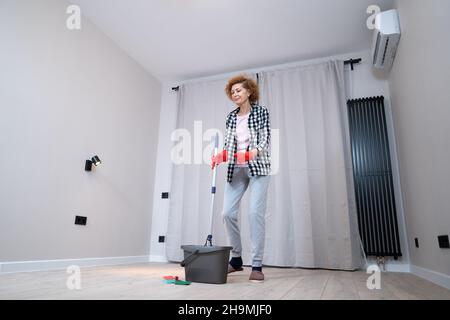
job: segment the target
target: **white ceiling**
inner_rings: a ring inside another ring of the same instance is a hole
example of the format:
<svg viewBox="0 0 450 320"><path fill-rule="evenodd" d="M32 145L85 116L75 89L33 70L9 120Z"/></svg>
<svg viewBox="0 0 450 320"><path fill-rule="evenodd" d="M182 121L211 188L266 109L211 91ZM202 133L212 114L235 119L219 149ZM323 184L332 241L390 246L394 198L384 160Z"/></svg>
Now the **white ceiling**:
<svg viewBox="0 0 450 320"><path fill-rule="evenodd" d="M80 6L82 14L87 17L148 71L161 81L172 80L184 80L270 65L368 50L371 43L371 32L366 26L366 21L369 16L366 12L368 5L378 4L383 11L392 8L393 0L69 0Z"/></svg>

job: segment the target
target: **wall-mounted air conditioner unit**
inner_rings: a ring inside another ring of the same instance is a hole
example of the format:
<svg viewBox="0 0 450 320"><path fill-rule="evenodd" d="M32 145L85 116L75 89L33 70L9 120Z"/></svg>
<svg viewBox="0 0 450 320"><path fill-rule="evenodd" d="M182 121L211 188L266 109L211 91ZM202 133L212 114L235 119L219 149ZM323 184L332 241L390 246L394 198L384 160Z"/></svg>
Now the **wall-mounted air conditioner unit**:
<svg viewBox="0 0 450 320"><path fill-rule="evenodd" d="M388 10L377 14L375 18L375 25L372 48L373 66L380 69L390 70L394 61L401 34L399 18L397 10Z"/></svg>

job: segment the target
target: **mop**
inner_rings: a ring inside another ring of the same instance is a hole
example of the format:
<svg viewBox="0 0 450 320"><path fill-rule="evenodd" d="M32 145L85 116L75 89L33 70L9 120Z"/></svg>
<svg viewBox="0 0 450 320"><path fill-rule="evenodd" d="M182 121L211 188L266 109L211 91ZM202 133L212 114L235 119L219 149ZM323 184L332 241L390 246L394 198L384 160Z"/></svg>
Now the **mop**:
<svg viewBox="0 0 450 320"><path fill-rule="evenodd" d="M217 166L214 166L213 170L213 174L211 190L211 195L210 218L210 222L209 227L210 225L209 233L207 236L204 246L208 246L212 247L213 246L212 242L213 236L212 237L213 219L214 202L214 198L216 191L216 180ZM164 276L163 278L165 283L171 284L188 285L192 282L186 281L179 280L178 276ZM216 133L214 147L213 156L217 155L218 149L218 133ZM185 259L181 264L181 266L185 266L187 261ZM198 254L198 251L193 252Z"/></svg>
<svg viewBox="0 0 450 320"><path fill-rule="evenodd" d="M211 196L210 217L210 232L207 237L204 245L207 246L209 242L209 246L213 246L212 241L213 235L212 237L213 221L214 203L214 199L216 191L216 181L217 165L215 165L213 169L213 173L211 191ZM213 155L216 156L218 152L218 139L219 141L218 133L216 133L214 145L214 151Z"/></svg>
<svg viewBox="0 0 450 320"><path fill-rule="evenodd" d="M189 285L192 283L189 281L180 280L178 276L163 276L164 282L168 284L183 285Z"/></svg>
<svg viewBox="0 0 450 320"><path fill-rule="evenodd" d="M232 247L228 246L213 246L213 222L214 202L216 190L216 185L217 165L213 169L212 180L211 193L209 233L206 238L204 245L184 245L180 247L185 250L185 259L179 264L183 267L185 267L186 280L194 282L213 283L226 283L229 254ZM216 156L218 151L219 136L216 132L214 144L214 156Z"/></svg>

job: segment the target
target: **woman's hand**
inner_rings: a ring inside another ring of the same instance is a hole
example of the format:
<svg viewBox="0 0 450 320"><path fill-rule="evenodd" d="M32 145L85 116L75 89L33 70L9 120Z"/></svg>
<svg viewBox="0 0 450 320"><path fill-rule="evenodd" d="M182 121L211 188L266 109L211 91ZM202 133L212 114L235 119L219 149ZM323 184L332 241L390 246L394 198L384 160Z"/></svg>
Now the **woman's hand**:
<svg viewBox="0 0 450 320"><path fill-rule="evenodd" d="M226 162L227 160L227 152L228 151L224 150L223 151L214 156L212 156L211 161L211 168L214 169L214 167L218 165L223 162Z"/></svg>

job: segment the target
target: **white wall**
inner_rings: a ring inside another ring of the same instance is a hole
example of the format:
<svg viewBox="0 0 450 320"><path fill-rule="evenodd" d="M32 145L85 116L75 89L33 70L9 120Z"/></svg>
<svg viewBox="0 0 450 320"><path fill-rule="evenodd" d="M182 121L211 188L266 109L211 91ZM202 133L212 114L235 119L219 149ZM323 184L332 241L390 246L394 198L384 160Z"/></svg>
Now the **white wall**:
<svg viewBox="0 0 450 320"><path fill-rule="evenodd" d="M68 2L57 0L25 1L21 0L1 0L0 6L0 261L4 268L10 262L41 260L115 257L148 257L150 232L153 187L155 172L161 87L160 83L123 52L91 23L83 18L80 30L71 31L66 28ZM97 154L104 163L93 172L84 172L85 160ZM74 225L75 215L88 216L87 226Z"/></svg>
<svg viewBox="0 0 450 320"><path fill-rule="evenodd" d="M401 24L402 34L396 58L390 75L389 82L392 99L392 109L396 130L401 179L404 197L404 201L412 268L422 274L428 274L429 278L441 278L450 289L450 249L439 249L437 235L450 234L450 150L449 146L450 128L450 36L450 0L401 0L396 2ZM415 247L414 240L417 236L419 240L419 248Z"/></svg>
<svg viewBox="0 0 450 320"><path fill-rule="evenodd" d="M397 261L388 261L386 267L390 270L408 271L408 248L406 242L403 213L395 147L394 133L390 111L390 97L388 83L384 76L373 72L369 60L370 52L355 53L288 64L262 67L258 69L239 71L229 74L223 74L212 77L191 80L186 82L202 81L208 79L221 78L234 75L241 72L257 72L263 70L275 69L293 65L307 64L331 58L347 59L361 57L363 62L355 66L353 71L349 71L350 66L346 67L346 78L348 84L347 95L349 99L371 96L383 95L386 99L386 115L391 145L391 154L392 158L395 194L397 201L397 209L399 221L399 228L401 239L401 246L403 250L403 256ZM154 261L165 261L165 244L158 242L158 235L165 235L167 228L167 219L169 211L169 201L161 198L161 192L170 191L170 180L171 170L170 153L171 147L170 134L175 129L177 93L170 88L179 85L179 83L166 83L162 89L162 98L160 125L156 181L155 183L154 208L152 223L152 231L150 249L150 258Z"/></svg>
<svg viewBox="0 0 450 320"><path fill-rule="evenodd" d="M169 208L169 199L162 199L161 197L163 192L170 192L172 166L171 159L171 146L172 148L171 135L172 131L176 129L177 92L170 89L178 84L171 85L169 82L162 85L161 100L161 111L159 120L160 124L158 138L159 136L157 155L155 182L153 198L153 210L151 231L150 248L150 260L153 261L163 262L167 261L165 254L165 243L159 243L159 236L166 236Z"/></svg>

